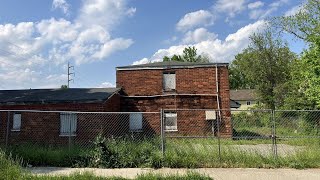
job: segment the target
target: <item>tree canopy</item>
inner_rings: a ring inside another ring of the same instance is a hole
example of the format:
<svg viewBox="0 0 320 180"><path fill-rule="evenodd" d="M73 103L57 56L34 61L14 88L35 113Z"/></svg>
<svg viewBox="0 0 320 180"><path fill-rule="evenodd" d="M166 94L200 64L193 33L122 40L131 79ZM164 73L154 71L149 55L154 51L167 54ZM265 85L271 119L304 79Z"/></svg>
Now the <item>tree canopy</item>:
<svg viewBox="0 0 320 180"><path fill-rule="evenodd" d="M301 57L300 62L295 64L299 67L294 68L295 70L296 77L298 76L301 78L294 79L291 83L296 85L291 90L291 96L289 96L289 100L298 98L292 95L299 95L300 101L305 100L309 101L308 104L315 107L320 108L320 0L308 0L306 4L302 5L300 10L295 14L290 16L276 17L272 22L275 27L280 28L280 30L285 31L304 41L309 45L308 49L304 50ZM300 104L296 104L292 107L300 107Z"/></svg>
<svg viewBox="0 0 320 180"><path fill-rule="evenodd" d="M163 57L163 61L172 61L189 62L209 62L209 58L203 55L198 55L197 53L197 49L193 46L191 47L187 47L183 50L183 54L182 55L178 55L174 54L171 58L167 56L165 56Z"/></svg>
<svg viewBox="0 0 320 180"><path fill-rule="evenodd" d="M290 51L288 45L282 41L279 37L275 37L269 29L264 32L253 34L250 38L251 44L243 52L237 55L230 66L230 86L236 89L251 88L255 88L261 102L264 103L267 108L273 109L277 106L280 106L283 102L282 91L281 93L282 84L289 79L290 69L289 67L291 62L295 59L295 54Z"/></svg>

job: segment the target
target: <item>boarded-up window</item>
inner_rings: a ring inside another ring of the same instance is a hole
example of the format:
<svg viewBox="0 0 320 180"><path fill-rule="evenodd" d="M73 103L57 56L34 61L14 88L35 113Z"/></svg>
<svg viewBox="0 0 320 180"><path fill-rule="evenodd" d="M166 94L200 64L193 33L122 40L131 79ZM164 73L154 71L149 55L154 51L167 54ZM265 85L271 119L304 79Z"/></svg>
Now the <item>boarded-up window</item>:
<svg viewBox="0 0 320 180"><path fill-rule="evenodd" d="M74 136L76 135L77 123L77 115L73 113L61 113L60 116L60 135L65 136Z"/></svg>
<svg viewBox="0 0 320 180"><path fill-rule="evenodd" d="M143 118L141 113L131 113L130 116L129 125L130 131L138 131L142 130L142 120Z"/></svg>
<svg viewBox="0 0 320 180"><path fill-rule="evenodd" d="M12 131L20 131L21 127L21 114L19 113L14 113L13 116L13 124Z"/></svg>
<svg viewBox="0 0 320 180"><path fill-rule="evenodd" d="M163 89L168 91L171 90L175 90L176 88L176 77L175 72L166 72L164 73L163 74Z"/></svg>
<svg viewBox="0 0 320 180"><path fill-rule="evenodd" d="M165 130L170 131L176 131L177 129L177 114L175 113L166 113L164 114L165 118Z"/></svg>

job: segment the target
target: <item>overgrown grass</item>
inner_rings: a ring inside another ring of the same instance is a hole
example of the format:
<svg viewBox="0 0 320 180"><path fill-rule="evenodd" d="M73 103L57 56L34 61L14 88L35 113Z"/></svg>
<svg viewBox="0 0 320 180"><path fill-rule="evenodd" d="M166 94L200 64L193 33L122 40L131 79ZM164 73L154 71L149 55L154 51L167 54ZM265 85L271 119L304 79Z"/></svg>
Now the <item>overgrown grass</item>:
<svg viewBox="0 0 320 180"><path fill-rule="evenodd" d="M71 167L75 165L79 161L85 161L85 157L88 152L86 149L82 149L77 147L73 147L70 151L67 147L55 147L47 146L32 144L23 144L21 145L17 145L10 147L9 152L15 156L23 158L24 162L23 166L24 165L30 164L34 166L50 166L67 167Z"/></svg>
<svg viewBox="0 0 320 180"><path fill-rule="evenodd" d="M241 140L240 142L232 140L221 140L221 159L219 159L219 154L217 140L208 139L200 140L192 140L188 139L186 140L175 140L167 141L168 144L166 154L163 165L167 167L188 167L192 168L203 167L207 167L246 168L276 168L280 167L299 168L320 168L320 139L289 139L278 141L278 157L273 155L271 141L266 141L265 139L259 140L252 140L253 142L249 140Z"/></svg>
<svg viewBox="0 0 320 180"><path fill-rule="evenodd" d="M272 152L271 139L238 140L226 139L221 139L221 155L219 159L218 143L217 139L180 139L168 138L166 141L166 150L163 157L160 148L160 143L159 139L146 139L134 140L129 138L107 139L98 136L92 149L84 149L76 148L69 152L68 149L31 145L17 146L11 151L13 155L21 158L26 162L34 166L49 166L72 167L93 167L116 168L150 167L157 168L164 167L183 168L222 167L242 167L275 168L279 167L302 168L320 168L320 139L278 139L278 155L276 158Z"/></svg>
<svg viewBox="0 0 320 180"><path fill-rule="evenodd" d="M11 155L6 155L0 148L0 180L5 180L9 179L22 180L28 179L33 180L88 180L86 179L95 180L126 180L126 178L118 177L100 177L88 172L71 174L67 176L65 175L54 176L50 175L34 175L22 169L20 165L21 161L17 159L13 159ZM210 177L193 172L189 172L184 175L173 175L153 174L151 173L138 175L135 179L140 180L180 180L189 179L206 180L210 180Z"/></svg>
<svg viewBox="0 0 320 180"><path fill-rule="evenodd" d="M20 176L23 172L23 170L21 169L19 164L20 160L14 160L11 155L6 155L0 148L0 179L19 179Z"/></svg>
<svg viewBox="0 0 320 180"><path fill-rule="evenodd" d="M106 177L96 176L92 173L86 172L82 173L77 173L69 175L59 175L55 176L49 175L33 175L29 173L24 175L22 175L23 179L37 180L90 180L126 180L126 178L118 177Z"/></svg>

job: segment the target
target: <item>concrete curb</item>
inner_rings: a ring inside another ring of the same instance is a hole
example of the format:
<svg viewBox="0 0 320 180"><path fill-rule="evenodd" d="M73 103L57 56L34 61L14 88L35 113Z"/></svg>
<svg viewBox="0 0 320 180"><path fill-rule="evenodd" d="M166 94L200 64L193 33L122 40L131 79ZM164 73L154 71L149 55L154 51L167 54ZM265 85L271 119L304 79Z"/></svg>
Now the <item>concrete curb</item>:
<svg viewBox="0 0 320 180"><path fill-rule="evenodd" d="M164 174L164 175L171 174L184 174L190 171L197 172L201 174L207 175L211 177L215 180L227 180L231 179L244 180L257 180L255 179L264 180L304 180L320 180L320 169L306 169L302 170L292 169L268 169L246 168L210 168L188 169L183 168L179 169L163 168L159 169L145 168L129 168L111 169L89 168L71 168L49 167L35 167L31 168L27 168L27 170L36 175L67 175L72 174L77 172L81 173L86 172L91 172L98 176L108 177L115 176L133 179L138 175L147 173Z"/></svg>

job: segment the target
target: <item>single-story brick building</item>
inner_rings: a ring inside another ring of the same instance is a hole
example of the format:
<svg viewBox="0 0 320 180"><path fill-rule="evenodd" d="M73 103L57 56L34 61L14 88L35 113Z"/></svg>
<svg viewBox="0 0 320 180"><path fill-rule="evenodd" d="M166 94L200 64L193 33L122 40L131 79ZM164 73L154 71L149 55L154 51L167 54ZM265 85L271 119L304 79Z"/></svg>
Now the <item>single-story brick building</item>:
<svg viewBox="0 0 320 180"><path fill-rule="evenodd" d="M93 88L89 89L83 88L74 88L70 89L39 89L17 90L0 90L0 143L9 142L40 142L49 142L53 144L58 143L66 143L70 134L80 140L92 140L96 135L95 131L100 131L104 125L119 127L119 118L114 118L107 122L108 118L107 115L101 115L97 119L95 114L79 114L61 113L58 111L104 112L116 112L120 111L120 103L119 88ZM112 134L116 134L117 130L110 127L102 129ZM37 112L32 111L29 112L24 110L37 110ZM6 110L13 110L15 111L9 112ZM100 124L104 119L105 123ZM39 111L46 111L44 112L38 112Z"/></svg>
<svg viewBox="0 0 320 180"><path fill-rule="evenodd" d="M86 88L52 89L6 90L0 90L0 142L25 142L30 141L56 143L67 143L69 135L73 137L73 141L80 142L86 142L93 139L99 132L103 132L106 136L119 136L130 133L153 134L160 134L161 121L160 110L164 110L164 129L168 135L217 135L217 121L221 121L220 130L220 136L232 137L232 130L230 110L230 100L228 74L228 63L199 63L177 62L171 61L138 65L116 67L116 88ZM37 110L54 112L29 112L20 110ZM65 113L60 111L91 112L89 113ZM16 110L10 113L4 110ZM111 113L97 113L99 112L113 112Z"/></svg>

